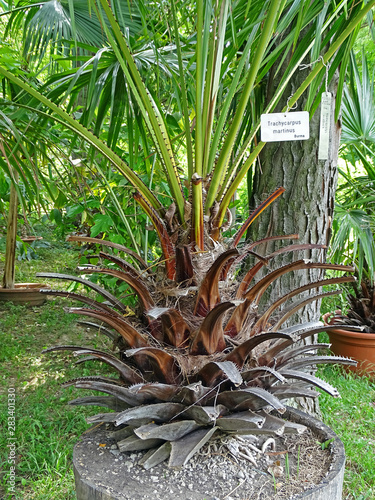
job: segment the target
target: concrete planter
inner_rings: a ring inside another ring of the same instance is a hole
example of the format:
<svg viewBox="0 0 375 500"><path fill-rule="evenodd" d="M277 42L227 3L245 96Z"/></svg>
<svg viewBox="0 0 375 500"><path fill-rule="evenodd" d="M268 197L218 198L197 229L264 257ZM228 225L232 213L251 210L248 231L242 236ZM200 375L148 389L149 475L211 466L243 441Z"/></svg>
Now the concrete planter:
<svg viewBox="0 0 375 500"><path fill-rule="evenodd" d="M96 428L83 435L80 442L75 446L73 456L73 464L76 487L77 500L123 500L144 498L136 490L135 481L124 481L119 468L119 461L109 452L101 454L97 459L93 459L92 452L93 447L97 450L98 443L102 443L108 432ZM345 463L345 453L343 444L332 430L320 421L296 409L288 408L287 419L308 426L321 442L334 438L330 446L332 459L330 471L318 485L305 491L298 495L294 496L289 500L341 500ZM180 500L192 498L192 492L187 489L183 496L171 496L165 490L165 500ZM212 495L193 496L194 498L211 499ZM146 474L152 474L152 470L144 472ZM199 483L199 476L194 479Z"/></svg>

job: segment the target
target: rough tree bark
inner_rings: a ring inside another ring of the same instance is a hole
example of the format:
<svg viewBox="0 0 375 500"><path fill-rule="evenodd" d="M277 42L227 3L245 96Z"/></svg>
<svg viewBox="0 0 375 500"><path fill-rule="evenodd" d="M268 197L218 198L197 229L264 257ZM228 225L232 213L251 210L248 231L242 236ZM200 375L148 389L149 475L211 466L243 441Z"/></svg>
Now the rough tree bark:
<svg viewBox="0 0 375 500"><path fill-rule="evenodd" d="M328 245L334 205L334 199L337 181L337 166L340 135L340 121L334 121L334 103L331 112L331 123L329 157L328 161L318 160L318 147L320 116L320 109L315 113L310 122L310 139L305 141L267 143L260 156L260 165L255 174L253 182L253 192L250 204L251 209L258 205L262 200L279 186L283 186L287 190L272 206L259 217L251 227L249 236L254 240L273 235L298 233L300 242ZM277 287L274 291L275 296L284 295L288 290L319 279L322 275L319 270L311 270L307 272L290 273L278 281ZM326 250L309 250L293 254L295 258L302 258L323 261L326 256ZM319 305L314 303L304 308L302 321L309 321L319 319ZM305 71L301 71L285 93L285 98L276 113L285 105L287 98L305 77ZM286 243L285 242L268 243L265 249L267 254ZM279 266L289 262L293 259L289 253L280 257L275 263ZM271 77L267 96L271 97L277 85L277 80ZM331 83L329 90L333 95L333 104L336 96L337 80ZM298 103L298 109L302 111L305 102L301 99Z"/></svg>
<svg viewBox="0 0 375 500"><path fill-rule="evenodd" d="M253 182L253 193L250 202L250 209L256 207L262 200L279 186L283 186L287 190L251 227L249 235L253 241L267 236L299 233L299 242L328 245L330 236L338 171L337 172L338 152L341 131L340 122L334 120L334 106L337 89L337 79L331 82L329 90L333 94L331 117L329 156L328 161L318 160L318 151L320 116L320 107L310 121L310 139L305 141L267 143L260 157L260 165L255 174ZM288 291L323 277L323 273L318 270L291 272L279 279L270 299L285 295ZM326 257L327 250L309 250L292 254L285 254L273 262L273 267L278 267L286 264L292 260L304 258L322 262ZM300 310L298 317L291 318L290 324L300 323L319 320L320 301L312 303ZM286 90L279 106L274 112L280 112L289 97L306 77L306 70L299 72ZM279 80L271 74L269 78L267 99L271 99ZM304 400L299 402L304 410L317 414L319 413L318 405ZM267 245L260 253L265 255L282 246L293 242L285 241ZM303 110L306 101L306 97L298 101L298 110ZM310 294L316 294L318 290L314 289Z"/></svg>
<svg viewBox="0 0 375 500"><path fill-rule="evenodd" d="M17 218L18 196L16 190L12 182L10 190L10 197L8 214L5 258L5 262L3 280L3 288L12 289L14 288L15 278L15 258L16 248L17 226ZM15 175L15 180L19 177Z"/></svg>

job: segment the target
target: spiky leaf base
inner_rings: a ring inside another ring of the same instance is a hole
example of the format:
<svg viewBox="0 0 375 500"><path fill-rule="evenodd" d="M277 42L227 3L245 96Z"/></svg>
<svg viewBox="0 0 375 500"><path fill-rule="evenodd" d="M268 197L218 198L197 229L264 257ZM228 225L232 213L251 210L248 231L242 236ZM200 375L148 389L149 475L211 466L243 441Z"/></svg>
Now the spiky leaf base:
<svg viewBox="0 0 375 500"><path fill-rule="evenodd" d="M363 333L375 333L375 286L368 281L363 280L360 285L360 287L354 282L354 289L355 295L348 294L347 298L350 306L345 316L338 310L334 315L328 314L325 315L325 319L329 324L341 326L346 328L348 326L356 326L360 328Z"/></svg>
<svg viewBox="0 0 375 500"><path fill-rule="evenodd" d="M301 306L324 295L319 294L285 305L298 294L328 284L354 280L350 277L321 280L291 291L258 313L258 305L265 291L284 273L313 268L347 271L351 268L299 260L269 273L254 284L256 274L279 252L313 247L310 245L291 245L264 258L257 256L258 261L239 282L232 270L256 247L254 243L239 251L235 248L221 251L206 271L196 265L189 246L176 247L169 271L175 279L161 282L157 274L137 270L120 257L100 252L100 256L108 265L80 268L83 273L104 273L125 282L139 295L140 317L125 317L125 305L117 298L89 281L72 276L40 273L41 277L65 279L82 282L101 295L106 302L100 302L83 295L47 290L47 294L68 296L84 303L87 307L69 309L74 313L94 318L96 326L116 343L115 353L74 346L54 346L45 351L72 350L76 356L85 356L79 361L100 360L117 371L118 379L96 376L75 379L64 384L104 392L107 396L87 396L70 402L76 405L99 405L115 411L91 417L90 422L110 422L121 427L118 446L121 451L150 450L144 458L144 467L149 468L169 457L169 466L182 466L218 430L228 433L259 434L282 433L286 426L293 430L292 425L270 414L271 409L282 415L285 410L284 401L296 397L315 397L319 394L310 387L315 386L337 397L336 389L304 370L319 363L337 363L356 364L351 360L334 356L317 356L317 350L328 348L328 344L302 345L300 340L329 328L315 322L281 330L283 323Z"/></svg>

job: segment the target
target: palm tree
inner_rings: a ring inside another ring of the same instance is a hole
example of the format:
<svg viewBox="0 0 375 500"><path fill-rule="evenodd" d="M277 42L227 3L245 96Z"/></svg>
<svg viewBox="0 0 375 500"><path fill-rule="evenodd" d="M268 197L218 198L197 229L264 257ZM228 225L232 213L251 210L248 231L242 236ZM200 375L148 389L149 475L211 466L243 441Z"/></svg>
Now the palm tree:
<svg viewBox="0 0 375 500"><path fill-rule="evenodd" d="M348 83L344 88L342 118L341 157L346 161L347 169L340 169L342 181L337 191L335 211L335 218L333 222L333 238L330 258L337 262L356 262L360 282L364 271L367 279L372 283L375 275L375 251L373 206L375 199L374 185L375 179L375 168L373 160L375 139L374 75L370 73L365 53L362 52L362 76L354 54L351 52L350 77Z"/></svg>
<svg viewBox="0 0 375 500"><path fill-rule="evenodd" d="M83 239L122 251L133 260L133 265L115 253L99 252L105 264L81 269L84 274L98 273L112 276L128 284L140 300L139 317L125 318L123 302L90 281L66 275L54 275L55 278L83 282L104 298L105 303L82 294L52 293L75 298L88 306L70 310L75 313L96 319L110 338L120 335L116 356L91 349L62 346L51 349L69 349L106 362L120 374L117 380L95 377L70 381L77 387L91 388L109 394L107 398L80 398L75 404L100 404L122 412L106 417L114 422L131 424L132 439L120 446L128 451L146 435L139 426L152 421L164 424L153 430L153 436L165 440L167 444L150 459L151 466L170 454L170 465L182 465L205 440L209 439L218 426L224 430L242 429L251 432L260 427L268 431L273 425L263 412L249 419L249 410L256 412L270 406L280 413L286 410L282 400L297 396L315 397L317 393L303 386L314 384L335 396L335 389L299 368L320 362L351 362L345 359L305 355L318 347L291 347L294 342L327 328L313 323L282 330L282 326L291 315L308 301L321 297L319 293L311 298L288 302L300 293L326 284L352 281L351 276L317 281L287 293L272 304L260 304L264 293L280 276L290 271L315 268L347 271L353 268L298 260L282 268L271 271L254 285L256 274L280 252L261 257L255 250L260 241L241 246L246 229L285 190L278 188L259 205L228 242L222 235L230 222L229 209L233 195L265 144L255 140L259 124L253 106L263 106L254 100L259 91L263 76L278 57L292 49L293 53L273 99L264 111L272 111L279 100L285 86L307 54L330 42L330 46L288 102L290 107L308 87L324 78L324 64L331 60L337 66L348 38L375 3L363 4L343 2L275 1L203 2L180 5L170 2L164 47L172 45L179 70L161 80L159 72L144 75L132 51L132 41L122 30L120 11L114 11L107 0L89 1L99 20L111 52L123 76L123 88L132 103L110 122L121 125L128 108L126 119L128 143L122 148L110 138L104 143L96 129L90 130L101 107L90 108L90 98L80 121L64 108L63 81L35 88L22 78L0 67L0 74L31 97L31 102L12 115L20 130L26 122L22 111L35 112L43 124L51 120L71 130L91 148L87 157L100 153L132 186L134 199L150 219L159 237L162 258L150 268L146 257L110 242ZM163 171L167 185L164 193L150 187L134 171L134 158L140 150L143 158L153 154L158 171ZM103 67L94 66L99 57L90 59L87 73L80 68L68 78L67 91L80 90L86 80L88 97L93 95L96 77ZM154 42L158 36L139 2L143 30ZM241 277L241 262L249 255L255 256L256 264ZM288 245L279 252L316 248L316 245ZM332 26L324 38L315 32L317 18L325 29ZM186 449L183 438L188 433L193 449ZM293 240L297 235L275 236L269 238ZM172 113L178 113L173 126L168 118ZM300 30L307 34L296 46ZM292 385L287 379L300 380Z"/></svg>

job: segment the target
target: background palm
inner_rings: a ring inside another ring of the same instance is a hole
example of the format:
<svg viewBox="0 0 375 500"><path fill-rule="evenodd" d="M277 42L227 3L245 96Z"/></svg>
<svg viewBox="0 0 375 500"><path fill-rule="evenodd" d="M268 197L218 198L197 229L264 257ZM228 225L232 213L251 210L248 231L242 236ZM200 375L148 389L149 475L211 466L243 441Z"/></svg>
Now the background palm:
<svg viewBox="0 0 375 500"><path fill-rule="evenodd" d="M361 65L356 60L354 54L351 55L350 76L348 83L344 88L342 115L341 157L345 160L346 168L340 168L341 180L336 197L335 218L333 224L333 239L331 249L331 258L335 261L356 263L360 280L364 271L366 278L372 282L375 271L375 253L373 208L375 200L374 184L375 180L375 167L373 162L375 138L374 78L369 68L366 56L363 51Z"/></svg>

